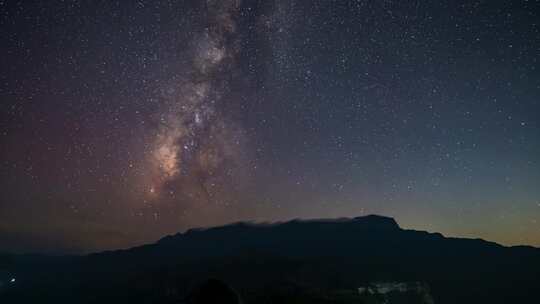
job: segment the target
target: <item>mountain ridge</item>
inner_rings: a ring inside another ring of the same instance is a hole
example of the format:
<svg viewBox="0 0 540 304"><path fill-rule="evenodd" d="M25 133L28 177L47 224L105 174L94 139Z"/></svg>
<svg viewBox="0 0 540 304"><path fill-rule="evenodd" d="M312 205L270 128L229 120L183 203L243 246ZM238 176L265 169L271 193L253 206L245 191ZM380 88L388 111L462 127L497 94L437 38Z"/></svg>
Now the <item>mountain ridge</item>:
<svg viewBox="0 0 540 304"><path fill-rule="evenodd" d="M27 291L38 290L27 294L36 296L29 303L41 297L39 290L44 290L56 300L56 296L75 291L76 295L109 297L113 294L136 303L140 302L137 297L133 298L133 289L150 297L160 297L171 287L179 294L187 294L188 288L209 277L218 277L236 287L261 295L283 286L306 289L351 290L368 282L424 282L432 288L436 303L516 303L516 293L511 284L519 283L521 294L517 298L524 301L538 300L540 296L535 290L540 282L540 248L520 246L508 247L486 240L446 237L439 233L402 229L393 218L373 215L354 218L297 220L273 223L238 222L216 227L194 229L164 237L154 243L122 250L106 251L87 255L44 258L16 257L8 272L16 275L21 289L13 288L13 299L26 296ZM94 286L95 292L88 295L88 284ZM491 294L493 289L498 291L497 296Z"/></svg>
<svg viewBox="0 0 540 304"><path fill-rule="evenodd" d="M34 258L45 257L77 257L92 256L134 250L141 248L151 247L190 235L203 232L214 231L223 229L243 227L250 228L274 228L282 225L297 224L337 224L361 222L362 223L371 223L378 222L390 228L398 229L402 231L407 231L421 233L426 233L434 237L452 240L471 240L483 242L506 248L527 249L540 250L540 248L532 245L506 245L493 241L480 238L474 238L451 236L446 236L439 232L433 232L415 229L405 229L400 227L396 220L392 217L374 214L362 216L331 218L316 218L308 219L296 218L289 220L270 222L242 221L238 221L215 226L190 228L182 232L166 235L153 242L126 248L106 250L82 254L46 254L29 252L27 253L18 253L0 252L0 256L14 256Z"/></svg>

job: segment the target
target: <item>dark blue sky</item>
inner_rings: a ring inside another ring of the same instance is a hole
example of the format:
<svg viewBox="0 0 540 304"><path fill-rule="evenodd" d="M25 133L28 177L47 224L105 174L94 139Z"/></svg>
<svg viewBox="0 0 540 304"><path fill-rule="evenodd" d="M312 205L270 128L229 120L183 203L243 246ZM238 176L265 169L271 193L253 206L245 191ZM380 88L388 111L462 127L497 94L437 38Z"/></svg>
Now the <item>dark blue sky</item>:
<svg viewBox="0 0 540 304"><path fill-rule="evenodd" d="M8 251L83 252L131 246L153 241L164 235L195 226L205 226L240 220L272 221L298 217L352 217L373 212L394 217L405 228L438 231L451 236L480 237L506 244L540 245L540 75L538 60L540 52L539 1L260 1L64 1L8 1L0 3L1 57L0 102L0 246Z"/></svg>

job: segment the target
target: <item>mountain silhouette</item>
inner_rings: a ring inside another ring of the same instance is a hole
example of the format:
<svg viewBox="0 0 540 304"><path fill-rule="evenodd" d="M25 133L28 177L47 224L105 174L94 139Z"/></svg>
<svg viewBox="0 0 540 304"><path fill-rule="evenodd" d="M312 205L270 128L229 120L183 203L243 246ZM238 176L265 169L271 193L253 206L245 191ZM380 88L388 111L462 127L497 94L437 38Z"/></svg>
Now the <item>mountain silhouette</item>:
<svg viewBox="0 0 540 304"><path fill-rule="evenodd" d="M156 243L125 250L110 251L82 256L49 257L45 256L2 256L4 272L17 277L17 282L6 287L0 287L0 303L17 303L47 302L56 303L72 302L83 303L180 303L209 278L217 278L234 288L246 303L280 303L272 296L278 294L304 294L310 292L354 291L373 282L422 282L429 286L435 303L540 303L540 296L537 291L540 281L540 249L526 246L507 247L479 239L448 238L438 233L401 229L393 218L371 215L349 219L325 220L297 220L272 224L237 223L206 229L193 229L163 238Z"/></svg>

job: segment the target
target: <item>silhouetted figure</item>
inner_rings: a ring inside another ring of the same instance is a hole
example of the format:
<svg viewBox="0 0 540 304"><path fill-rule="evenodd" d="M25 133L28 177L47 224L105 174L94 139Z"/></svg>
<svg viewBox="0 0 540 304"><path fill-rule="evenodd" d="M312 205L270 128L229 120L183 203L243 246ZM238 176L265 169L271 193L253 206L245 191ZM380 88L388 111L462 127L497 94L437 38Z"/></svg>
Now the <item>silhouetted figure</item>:
<svg viewBox="0 0 540 304"><path fill-rule="evenodd" d="M202 284L200 287L191 292L187 299L187 303L192 304L240 304L241 302L239 296L228 286L223 282L219 280L215 279L210 279Z"/></svg>

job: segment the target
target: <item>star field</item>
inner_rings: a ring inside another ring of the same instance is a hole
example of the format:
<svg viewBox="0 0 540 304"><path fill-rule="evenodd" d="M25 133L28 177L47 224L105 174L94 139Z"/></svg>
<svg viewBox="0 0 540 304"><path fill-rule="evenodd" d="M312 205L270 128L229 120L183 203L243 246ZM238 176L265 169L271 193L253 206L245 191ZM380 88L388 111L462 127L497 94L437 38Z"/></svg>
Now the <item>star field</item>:
<svg viewBox="0 0 540 304"><path fill-rule="evenodd" d="M62 2L0 1L0 70L0 249L15 252L87 252L140 245L184 229L242 220L271 221L300 217L348 217L376 213L395 217L402 227L441 232L449 236L479 237L509 245L524 244L540 246L540 75L538 60L540 52L539 1L286 1L211 0L205 1L68 1Z"/></svg>

